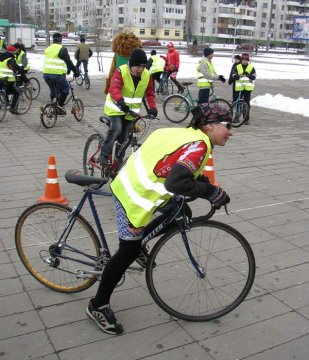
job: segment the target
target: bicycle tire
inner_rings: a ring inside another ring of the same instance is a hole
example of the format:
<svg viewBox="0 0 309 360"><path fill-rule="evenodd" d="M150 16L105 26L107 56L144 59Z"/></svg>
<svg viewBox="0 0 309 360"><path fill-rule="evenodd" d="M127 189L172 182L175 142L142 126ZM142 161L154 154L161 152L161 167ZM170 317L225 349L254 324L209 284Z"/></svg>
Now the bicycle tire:
<svg viewBox="0 0 309 360"><path fill-rule="evenodd" d="M40 84L39 80L34 77L30 77L26 86L29 88L32 94L32 100L36 100L40 93Z"/></svg>
<svg viewBox="0 0 309 360"><path fill-rule="evenodd" d="M245 102L246 101L242 99L237 101L232 104L233 114L232 123L232 127L237 128L241 126L245 121L248 115L249 111L249 105Z"/></svg>
<svg viewBox="0 0 309 360"><path fill-rule="evenodd" d="M255 259L250 245L240 233L228 225L211 220L207 221L193 219L191 230L186 230L191 251L195 259L207 275L201 279L189 258L179 230L175 227L162 236L154 246L149 256L146 268L146 280L149 291L154 300L164 311L173 316L180 319L197 322L214 320L225 315L237 307L245 298L249 292L254 281L255 273Z"/></svg>
<svg viewBox="0 0 309 360"><path fill-rule="evenodd" d="M96 258L100 255L100 245L98 237L89 223L80 215L76 216L74 224L69 234L65 243L58 251L53 251L53 257L51 256L52 246L56 244L63 232L68 220L68 216L72 209L64 205L51 203L43 203L33 205L25 210L18 219L15 229L15 241L18 254L22 262L28 271L34 278L47 287L59 292L66 293L74 293L83 291L89 288L97 279L96 275L87 275L87 278L82 277L78 278L77 274L78 270L94 270L93 266L87 265L80 262L82 260L90 262L91 260L81 253L83 251ZM75 261L57 256L58 255L67 256L75 259Z"/></svg>
<svg viewBox="0 0 309 360"><path fill-rule="evenodd" d="M82 86L84 81L84 77L81 75L77 77L75 77L75 82L78 84L76 85Z"/></svg>
<svg viewBox="0 0 309 360"><path fill-rule="evenodd" d="M71 112L73 113L74 118L78 121L82 121L84 114L84 106L82 100L78 98L75 98L75 100L73 100L73 104Z"/></svg>
<svg viewBox="0 0 309 360"><path fill-rule="evenodd" d="M20 90L20 95L16 112L17 115L22 115L26 113L27 113L31 106L32 102L32 93L29 88L25 87L21 87Z"/></svg>
<svg viewBox="0 0 309 360"><path fill-rule="evenodd" d="M50 128L54 127L57 121L57 109L55 104L51 103L47 104L46 104L41 111L40 118L42 125L46 128Z"/></svg>
<svg viewBox="0 0 309 360"><path fill-rule="evenodd" d="M187 119L189 115L190 111L190 105L188 99L181 95L176 94L166 97L163 103L163 112L166 118L170 121L174 123L180 123Z"/></svg>
<svg viewBox="0 0 309 360"><path fill-rule="evenodd" d="M92 134L86 141L83 152L83 170L85 175L97 177L101 177L101 166L96 161L98 157L101 153L101 149L103 145L104 141L98 134ZM97 184L93 184L91 188L95 189L99 189L104 185Z"/></svg>
<svg viewBox="0 0 309 360"><path fill-rule="evenodd" d="M230 112L231 118L233 115L233 111L232 107L228 101L224 99L220 98L215 98L217 99L213 99L209 102L213 103L217 104L217 105L226 110Z"/></svg>
<svg viewBox="0 0 309 360"><path fill-rule="evenodd" d="M5 95L1 90L0 92L0 122L2 122L6 114L7 108L7 100Z"/></svg>

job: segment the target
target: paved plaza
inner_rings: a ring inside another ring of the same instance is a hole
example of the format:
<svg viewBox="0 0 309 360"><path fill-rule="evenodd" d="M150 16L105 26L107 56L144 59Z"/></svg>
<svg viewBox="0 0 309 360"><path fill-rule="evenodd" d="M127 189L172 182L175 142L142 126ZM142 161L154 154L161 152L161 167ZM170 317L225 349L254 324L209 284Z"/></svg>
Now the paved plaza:
<svg viewBox="0 0 309 360"><path fill-rule="evenodd" d="M0 301L0 358L10 360L36 359L53 360L93 359L98 360L133 360L137 359L158 360L234 360L238 359L259 360L309 360L309 127L308 118L292 114L252 106L251 124L235 130L226 147L214 149L214 163L216 179L231 197L230 217L220 211L215 216L216 220L231 224L247 238L255 253L257 265L255 282L245 302L226 316L212 322L192 323L173 319L154 303L148 292L143 273L129 273L123 286L119 287L112 298L112 307L125 330L124 334L117 337L105 334L86 316L85 311L88 301L96 292L97 284L86 291L75 294L61 294L46 288L31 277L21 263L15 249L14 228L19 215L44 193L48 157L54 154L62 193L68 198L70 206L74 206L81 195L83 189L65 182L64 175L68 169L82 169L82 155L84 143L95 127L103 129L97 118L102 114L103 94L103 79L93 78L90 91L76 87L76 93L85 103L85 118L78 124L71 114L59 119L54 129L46 129L39 124L39 108L48 98L46 86L41 80L42 93L25 116L16 116L8 113L0 126ZM295 98L309 93L309 81L271 80L257 81L254 96L267 93L281 94ZM114 211L110 197L98 201L99 212L108 236L116 248L117 238ZM152 122L150 131L162 127L175 126L166 120L159 105L159 119ZM215 89L224 98L231 98L231 87L219 83ZM192 205L194 215L204 214L204 202L198 201Z"/></svg>

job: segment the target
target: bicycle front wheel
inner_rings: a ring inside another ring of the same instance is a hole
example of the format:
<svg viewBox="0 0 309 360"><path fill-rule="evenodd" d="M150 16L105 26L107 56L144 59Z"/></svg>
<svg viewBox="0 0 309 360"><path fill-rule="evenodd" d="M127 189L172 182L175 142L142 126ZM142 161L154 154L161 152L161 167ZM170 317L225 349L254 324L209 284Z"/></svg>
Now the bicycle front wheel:
<svg viewBox="0 0 309 360"><path fill-rule="evenodd" d="M250 245L240 233L228 225L213 221L204 221L194 220L191 229L186 231L188 241L193 257L206 276L201 276L192 264L178 228L174 228L160 238L151 251L147 264L146 273L147 286L151 295L156 303L169 314L177 318L189 321L209 321L221 317L236 308L245 298L249 292L255 278L255 259Z"/></svg>
<svg viewBox="0 0 309 360"><path fill-rule="evenodd" d="M75 77L75 81L79 86L83 86L82 85L84 81L83 76L81 75L77 77Z"/></svg>
<svg viewBox="0 0 309 360"><path fill-rule="evenodd" d="M94 270L97 258L100 254L100 246L98 238L94 231L88 222L80 215L76 216L74 224L67 238L59 248L56 245L69 221L69 215L72 209L63 205L48 203L44 203L31 206L22 213L17 222L15 230L15 239L17 252L22 262L30 274L37 280L44 285L54 290L65 293L71 293L83 291L90 287L97 279L96 275L90 274L81 275L82 271Z"/></svg>
<svg viewBox="0 0 309 360"><path fill-rule="evenodd" d="M83 170L85 175L97 177L101 177L101 165L96 161L101 154L101 149L103 145L104 141L98 134L93 134L86 141L83 153ZM97 184L90 186L94 189L99 189L104 185Z"/></svg>
<svg viewBox="0 0 309 360"><path fill-rule="evenodd" d="M83 119L84 113L84 107L83 103L81 99L76 98L73 103L72 110L71 110L74 116L77 121L81 121Z"/></svg>
<svg viewBox="0 0 309 360"><path fill-rule="evenodd" d="M179 123L185 121L189 115L190 111L190 106L189 102L184 96L175 94L176 95L171 95L166 98L165 99L163 103L163 110L164 114L168 120L174 123Z"/></svg>
<svg viewBox="0 0 309 360"><path fill-rule="evenodd" d="M57 109L55 104L51 103L47 104L46 104L41 111L40 118L42 125L46 128L51 128L56 125L57 119Z"/></svg>
<svg viewBox="0 0 309 360"><path fill-rule="evenodd" d="M5 95L1 90L0 92L0 122L2 122L6 114L7 108L7 100Z"/></svg>
<svg viewBox="0 0 309 360"><path fill-rule="evenodd" d="M28 79L27 87L29 88L32 94L32 98L33 100L37 98L40 92L40 84L39 80L33 77L32 77Z"/></svg>
<svg viewBox="0 0 309 360"><path fill-rule="evenodd" d="M25 87L21 87L23 88L20 88L20 96L17 109L16 112L17 115L21 115L27 113L31 106L32 102L32 94L29 88Z"/></svg>
<svg viewBox="0 0 309 360"><path fill-rule="evenodd" d="M233 114L232 127L236 127L235 128L239 127L243 124L247 117L249 112L249 107L247 103L243 100L239 100L235 102L234 102L232 106L233 110Z"/></svg>
<svg viewBox="0 0 309 360"><path fill-rule="evenodd" d="M211 103L215 103L216 104L222 108L228 111L229 111L229 112L232 118L233 112L232 107L228 101L220 98L216 98L211 101Z"/></svg>

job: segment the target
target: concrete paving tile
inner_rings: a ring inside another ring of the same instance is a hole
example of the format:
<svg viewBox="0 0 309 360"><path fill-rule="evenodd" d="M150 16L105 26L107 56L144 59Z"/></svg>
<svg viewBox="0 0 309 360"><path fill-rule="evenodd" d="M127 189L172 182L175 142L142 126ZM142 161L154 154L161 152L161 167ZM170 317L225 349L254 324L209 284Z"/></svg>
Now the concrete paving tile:
<svg viewBox="0 0 309 360"><path fill-rule="evenodd" d="M24 290L23 284L22 283L18 277L14 278L11 278L0 280L0 296L4 296L11 295L23 292Z"/></svg>
<svg viewBox="0 0 309 360"><path fill-rule="evenodd" d="M6 251L2 249L1 251L0 249L0 265L2 264L6 264L10 262L10 259L7 252ZM1 246L2 247L3 247L2 243Z"/></svg>
<svg viewBox="0 0 309 360"><path fill-rule="evenodd" d="M290 359L297 360L303 360L309 358L309 349L308 345L309 341L309 335L301 337L298 339L290 341L284 344L280 345L268 350L263 351L262 353L256 354L252 356L247 357L246 360L292 360Z"/></svg>
<svg viewBox="0 0 309 360"><path fill-rule="evenodd" d="M208 322L195 323L191 322L179 321L179 324L197 341L215 337L221 334L230 332L265 320L270 319L279 315L284 314L290 311L290 308L282 303L271 295L266 295L255 298L246 300L230 313L218 319Z"/></svg>
<svg viewBox="0 0 309 360"><path fill-rule="evenodd" d="M281 226L268 227L267 230L268 231L273 234L280 237L284 237L300 233L309 232L309 223L308 219L303 221L296 221L292 223L280 225Z"/></svg>
<svg viewBox="0 0 309 360"><path fill-rule="evenodd" d="M28 295L25 293L17 293L19 294L15 294L1 297L0 308L0 312L1 316L4 316L12 314L19 313L35 309L29 299Z"/></svg>
<svg viewBox="0 0 309 360"><path fill-rule="evenodd" d="M54 350L44 330L32 333L14 337L0 341L1 359L5 360L20 359L35 359L39 357L51 354L55 351Z"/></svg>
<svg viewBox="0 0 309 360"><path fill-rule="evenodd" d="M257 259L264 256L267 256L296 249L295 246L281 239L277 238L274 239L261 242L252 245L252 248Z"/></svg>
<svg viewBox="0 0 309 360"><path fill-rule="evenodd" d="M308 321L296 313L288 313L283 315L248 326L238 330L202 341L200 343L209 353L214 359L219 360L242 359L254 354L259 353L268 349L288 342L296 339L304 335L308 334L309 328Z"/></svg>
<svg viewBox="0 0 309 360"><path fill-rule="evenodd" d="M12 278L17 276L17 274L12 264L10 263L6 263L8 264L0 264L0 280L3 279Z"/></svg>
<svg viewBox="0 0 309 360"><path fill-rule="evenodd" d="M279 291L273 293L274 297L275 297L280 300L291 308L293 309L297 309L309 306L309 282L307 282L302 284L291 287L290 288Z"/></svg>
<svg viewBox="0 0 309 360"><path fill-rule="evenodd" d="M192 338L184 331L180 328L176 322L169 323L160 325L132 333L126 334L116 337L112 337L103 341L98 341L85 345L66 350L59 353L59 359L64 360L79 359L96 360L101 357L103 352L106 359L121 360L133 360L142 358L169 350L177 347L184 346L193 342Z"/></svg>
<svg viewBox="0 0 309 360"><path fill-rule="evenodd" d="M306 307L297 310L297 312L309 320L309 306L304 306Z"/></svg>
<svg viewBox="0 0 309 360"><path fill-rule="evenodd" d="M38 315L37 315L35 311L30 311L17 314L1 317L1 327L0 340L10 338L24 334L35 332L39 330L43 330L44 326Z"/></svg>
<svg viewBox="0 0 309 360"><path fill-rule="evenodd" d="M301 247L308 245L308 233L306 232L303 233L297 234L289 236L282 238L286 241L287 241L295 246L303 248Z"/></svg>

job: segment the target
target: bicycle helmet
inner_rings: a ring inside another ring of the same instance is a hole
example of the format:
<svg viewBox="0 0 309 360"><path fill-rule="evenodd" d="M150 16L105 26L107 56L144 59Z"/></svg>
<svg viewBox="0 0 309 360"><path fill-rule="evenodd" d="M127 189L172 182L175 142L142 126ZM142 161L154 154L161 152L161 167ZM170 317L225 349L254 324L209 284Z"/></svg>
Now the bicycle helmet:
<svg viewBox="0 0 309 360"><path fill-rule="evenodd" d="M197 106L192 109L191 112L193 116L191 123L192 127L198 128L203 125L208 124L222 122L227 122L232 123L232 118L230 112L215 103L205 103Z"/></svg>

